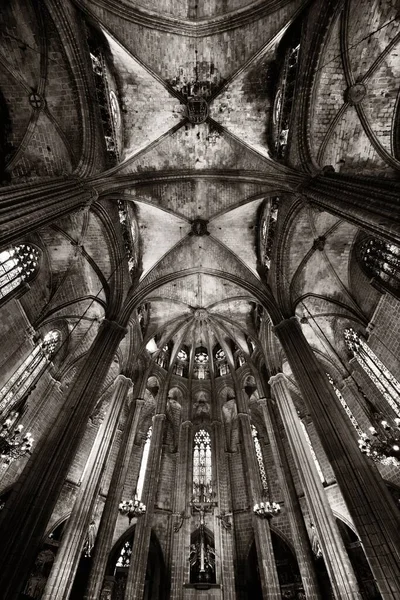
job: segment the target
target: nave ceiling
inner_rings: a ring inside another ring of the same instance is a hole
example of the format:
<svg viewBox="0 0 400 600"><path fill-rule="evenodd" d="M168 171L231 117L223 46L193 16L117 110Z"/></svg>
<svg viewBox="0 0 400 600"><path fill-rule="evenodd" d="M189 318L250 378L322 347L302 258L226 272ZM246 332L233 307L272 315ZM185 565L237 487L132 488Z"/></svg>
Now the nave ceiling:
<svg viewBox="0 0 400 600"><path fill-rule="evenodd" d="M122 244L116 207L117 197L130 204L139 270L130 295L143 291L142 301L151 302L151 314L145 338L155 335L164 342L172 338L182 344L203 342L194 314L197 308L206 309L204 322L213 342L230 336L242 346L245 333L255 338L255 305L265 293L266 274L260 262L259 245L262 209L271 197L280 197L280 216L268 284L281 312L298 315L311 342L326 353L318 327L334 342L338 324L350 321L365 325L379 295L365 307L357 290L352 288L350 277L356 228L285 193L285 178L290 179L291 169L272 158L268 138L275 92L269 77L286 32L296 19L307 13L307 1L200 3L196 13L194 2L122 2L117 6L104 0L75 0L77 23L83 16L103 41L111 84L119 103L120 163L105 170L99 131L81 97L69 66L70 54L61 42L65 33L48 18L56 14L50 1L48 9L33 7L24 12L22 0L16 0L7 6L2 51L2 90L9 107L18 87L36 87L46 101L44 108L12 110L13 137L8 174L29 179L82 171L82 156L88 156L86 137L91 138L92 151L98 159L89 177L107 180L109 223L103 213L65 219L39 232L51 266L47 314L70 317L70 305L77 314L94 299L94 318L107 313L113 300L130 286L126 273L118 291L112 275L122 250L115 252L112 244ZM339 103L356 67L368 72L368 81L379 80L381 68L389 69L396 80L397 37L388 36L395 24L389 24L377 43L373 35L349 44L350 62L338 66L335 52L353 33L357 25L371 16L368 10L360 12L358 0L350 0L333 22L311 91L314 95L306 123L294 124L289 160L295 166L300 159L301 127L307 127L313 167L331 164L345 172L367 162L373 172L385 173L396 165L394 140L388 146L388 123L396 111L391 95L385 123L374 123L373 104L380 95L378 82L363 104L371 126L367 127L357 106ZM187 114L188 91L193 84L202 87L209 115L202 124L193 124ZM337 132L351 113L366 138L357 157ZM64 69L66 82L61 94L51 85L53 69ZM387 3L374 27L378 28L393 18L393 5ZM377 130L375 137L391 156L386 163L371 131ZM25 12L17 34L15 14ZM373 40L374 51L367 55L368 38ZM49 34L47 47L41 40L44 29ZM54 147L66 155L55 159ZM342 73L330 78L333 66ZM18 65L11 70L7 55ZM42 131L42 120L53 123ZM90 115L83 128L82 114ZM381 158L373 160L371 147ZM140 185L128 184L139 177Z"/></svg>

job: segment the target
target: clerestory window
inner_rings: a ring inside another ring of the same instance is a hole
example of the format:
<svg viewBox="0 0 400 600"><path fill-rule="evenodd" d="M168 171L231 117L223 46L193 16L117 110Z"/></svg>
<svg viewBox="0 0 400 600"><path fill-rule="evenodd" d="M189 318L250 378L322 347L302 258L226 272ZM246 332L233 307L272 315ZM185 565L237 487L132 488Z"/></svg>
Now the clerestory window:
<svg viewBox="0 0 400 600"><path fill-rule="evenodd" d="M347 328L344 332L345 341L347 346L357 361L387 401L395 413L397 417L400 417L400 384L398 381L380 360L367 344L355 330L351 328Z"/></svg>
<svg viewBox="0 0 400 600"><path fill-rule="evenodd" d="M11 292L15 290L23 284L29 282L37 274L39 267L40 253L38 249L28 244L21 244L0 252L0 301L7 298Z"/></svg>
<svg viewBox="0 0 400 600"><path fill-rule="evenodd" d="M13 374L0 391L0 418L6 417L8 413L16 409L18 410L18 406L32 387L40 377L50 362L58 347L60 342L60 334L56 329L46 334L42 341L39 342L29 355Z"/></svg>
<svg viewBox="0 0 400 600"><path fill-rule="evenodd" d="M193 454L193 501L200 503L207 503L212 501L212 467L211 444L211 439L209 434L206 430L202 429L197 431L194 437Z"/></svg>
<svg viewBox="0 0 400 600"><path fill-rule="evenodd" d="M375 279L390 291L397 295L400 295L400 247L394 244L378 239L368 237L361 242L357 247L357 257L360 265L368 277Z"/></svg>
<svg viewBox="0 0 400 600"><path fill-rule="evenodd" d="M146 474L149 456L150 446L152 434L152 427L151 425L146 435L146 439L144 444L141 462L137 484L136 489L136 495L139 501L142 497L143 491Z"/></svg>
<svg viewBox="0 0 400 600"><path fill-rule="evenodd" d="M257 429L253 424L251 427L253 440L254 444L256 457L258 465L259 473L262 485L264 492L268 492L268 482L265 469L263 456L260 442Z"/></svg>

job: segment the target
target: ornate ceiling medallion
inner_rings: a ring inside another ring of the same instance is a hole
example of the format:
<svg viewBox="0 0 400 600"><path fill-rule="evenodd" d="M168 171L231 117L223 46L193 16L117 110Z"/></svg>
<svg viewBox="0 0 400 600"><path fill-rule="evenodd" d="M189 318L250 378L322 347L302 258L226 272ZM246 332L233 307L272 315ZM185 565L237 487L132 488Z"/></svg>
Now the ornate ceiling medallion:
<svg viewBox="0 0 400 600"><path fill-rule="evenodd" d="M195 320L199 321L203 321L207 319L208 317L208 313L206 309L204 308L196 308L194 311L193 315Z"/></svg>
<svg viewBox="0 0 400 600"><path fill-rule="evenodd" d="M187 117L191 123L196 124L200 124L206 121L209 113L208 104L204 98L200 97L193 97L188 99L186 107Z"/></svg>
<svg viewBox="0 0 400 600"><path fill-rule="evenodd" d="M207 228L208 221L199 218L192 221L192 228L190 234L191 235L200 236L209 235Z"/></svg>

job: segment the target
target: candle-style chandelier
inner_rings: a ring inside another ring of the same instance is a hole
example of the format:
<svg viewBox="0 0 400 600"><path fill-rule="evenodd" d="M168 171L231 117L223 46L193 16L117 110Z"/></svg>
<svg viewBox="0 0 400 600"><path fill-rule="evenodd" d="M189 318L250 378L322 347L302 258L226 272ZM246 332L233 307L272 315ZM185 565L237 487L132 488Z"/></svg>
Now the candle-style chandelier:
<svg viewBox="0 0 400 600"><path fill-rule="evenodd" d="M14 412L2 423L0 431L0 458L5 465L9 465L13 461L24 457L31 453L31 451L33 444L33 438L30 433L22 434L23 426L19 425L13 429L13 426L18 417L18 413Z"/></svg>
<svg viewBox="0 0 400 600"><path fill-rule="evenodd" d="M254 504L253 511L259 518L267 518L269 519L279 514L281 509L279 503L267 501Z"/></svg>
<svg viewBox="0 0 400 600"><path fill-rule="evenodd" d="M145 504L141 502L135 494L134 500L124 500L120 502L118 511L123 515L129 516L128 517L130 525L132 518L140 516L146 512L146 508Z"/></svg>
<svg viewBox="0 0 400 600"><path fill-rule="evenodd" d="M377 427L369 426L370 438L366 433L362 433L358 441L361 452L376 462L380 462L384 464L392 464L396 466L400 466L400 418L395 418L393 427L385 420L376 423Z"/></svg>

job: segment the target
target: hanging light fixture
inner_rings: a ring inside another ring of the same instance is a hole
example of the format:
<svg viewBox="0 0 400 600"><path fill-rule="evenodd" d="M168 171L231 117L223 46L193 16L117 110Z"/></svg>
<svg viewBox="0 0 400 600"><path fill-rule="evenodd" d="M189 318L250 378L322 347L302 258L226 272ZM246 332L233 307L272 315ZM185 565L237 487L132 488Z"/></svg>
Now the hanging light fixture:
<svg viewBox="0 0 400 600"><path fill-rule="evenodd" d="M392 464L396 466L400 466L400 418L394 418L394 426L390 425L387 420L382 420L377 424L377 428L372 425L369 429L371 437L364 433L360 436L358 441L361 452L376 462L380 462L384 464Z"/></svg>
<svg viewBox="0 0 400 600"><path fill-rule="evenodd" d="M269 519L279 514L281 509L279 503L267 501L254 504L253 511L259 518L267 518Z"/></svg>
<svg viewBox="0 0 400 600"><path fill-rule="evenodd" d="M33 444L33 438L30 433L22 434L23 426L19 425L13 430L12 428L18 417L18 413L14 412L1 424L0 437L0 457L4 464L8 465L13 461L24 457L31 453L31 451Z"/></svg>
<svg viewBox="0 0 400 600"><path fill-rule="evenodd" d="M118 511L123 515L129 516L128 517L130 525L132 518L140 516L146 512L146 506L139 499L135 494L134 500L125 500L120 502Z"/></svg>

